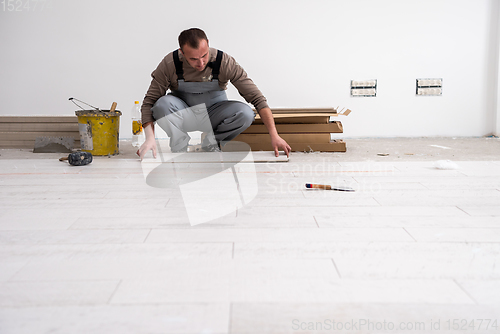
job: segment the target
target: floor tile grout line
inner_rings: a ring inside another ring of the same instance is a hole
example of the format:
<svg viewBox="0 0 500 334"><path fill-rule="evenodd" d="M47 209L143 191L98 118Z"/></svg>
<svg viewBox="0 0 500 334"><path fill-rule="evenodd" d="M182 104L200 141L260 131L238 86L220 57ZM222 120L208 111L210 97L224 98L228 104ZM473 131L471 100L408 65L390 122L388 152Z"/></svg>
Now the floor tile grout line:
<svg viewBox="0 0 500 334"><path fill-rule="evenodd" d="M233 307L233 303L231 301L229 304L229 308L228 325L228 329L227 333L230 334L231 334L232 322Z"/></svg>
<svg viewBox="0 0 500 334"><path fill-rule="evenodd" d="M417 183L419 184L425 188L427 190L431 190L431 188L427 187L424 183L420 182Z"/></svg>
<svg viewBox="0 0 500 334"><path fill-rule="evenodd" d="M464 210L459 206L455 206L455 207L466 214L467 216L471 217L473 216Z"/></svg>
<svg viewBox="0 0 500 334"><path fill-rule="evenodd" d="M475 298L466 290L462 287L462 285L457 282L456 279L453 279L453 282L468 296L476 305L480 305L479 304Z"/></svg>
<svg viewBox="0 0 500 334"><path fill-rule="evenodd" d="M404 226L403 229L415 242L418 242L406 229Z"/></svg>
<svg viewBox="0 0 500 334"><path fill-rule="evenodd" d="M109 305L110 305L111 301L115 295L121 285L123 281L124 280L119 280L119 281L116 287L109 298L106 304Z"/></svg>
<svg viewBox="0 0 500 334"><path fill-rule="evenodd" d="M72 227L74 226L74 225L78 223L79 219L83 217L81 216L79 216L79 217L75 219L73 223L66 228L65 230L69 231L70 230L79 230Z"/></svg>
<svg viewBox="0 0 500 334"><path fill-rule="evenodd" d="M16 280L11 279L13 278L23 270L29 265L30 265L33 260L34 259L28 259L20 268L7 278L8 279L0 283L11 282L16 282Z"/></svg>
<svg viewBox="0 0 500 334"><path fill-rule="evenodd" d="M107 282L116 282L122 279L118 278L80 278L76 279L68 278L56 279L47 278L43 279L39 279L27 280L28 279L18 280L20 279L14 280L2 281L1 283L24 283L28 284L33 283L35 284L39 282L46 283L84 283Z"/></svg>
<svg viewBox="0 0 500 334"><path fill-rule="evenodd" d="M166 204L165 202L164 208L167 208L168 205L171 199L172 198L168 198Z"/></svg>
<svg viewBox="0 0 500 334"><path fill-rule="evenodd" d="M150 227L149 231L146 236L143 242L143 243L147 243L146 242L150 235L153 229L151 228Z"/></svg>
<svg viewBox="0 0 500 334"><path fill-rule="evenodd" d="M383 206L376 198L376 196L372 196L371 198L381 207L383 207ZM374 207L376 207L375 205Z"/></svg>
<svg viewBox="0 0 500 334"><path fill-rule="evenodd" d="M333 258L331 258L332 262L337 273L339 277L339 278L343 278L342 277L338 268Z"/></svg>

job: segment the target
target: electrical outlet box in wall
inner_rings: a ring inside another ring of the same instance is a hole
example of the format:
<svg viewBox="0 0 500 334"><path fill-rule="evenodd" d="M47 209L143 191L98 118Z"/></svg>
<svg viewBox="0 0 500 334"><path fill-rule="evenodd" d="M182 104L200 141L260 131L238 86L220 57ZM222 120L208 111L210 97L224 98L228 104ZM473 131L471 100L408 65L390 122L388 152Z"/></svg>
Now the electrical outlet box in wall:
<svg viewBox="0 0 500 334"><path fill-rule="evenodd" d="M377 80L373 79L369 80L351 80L351 96L356 97L376 97L377 87Z"/></svg>
<svg viewBox="0 0 500 334"><path fill-rule="evenodd" d="M416 79L416 95L419 96L441 96L442 94L442 81L444 81L440 78L436 78L438 79Z"/></svg>

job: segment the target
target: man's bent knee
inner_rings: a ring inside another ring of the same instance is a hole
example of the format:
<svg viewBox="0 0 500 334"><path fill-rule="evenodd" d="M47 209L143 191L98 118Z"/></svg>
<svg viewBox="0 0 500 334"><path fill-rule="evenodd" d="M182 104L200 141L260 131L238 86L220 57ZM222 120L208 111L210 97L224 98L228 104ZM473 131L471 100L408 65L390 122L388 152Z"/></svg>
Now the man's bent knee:
<svg viewBox="0 0 500 334"><path fill-rule="evenodd" d="M242 103L242 107L240 112L240 116L242 121L242 128L248 128L253 122L255 118L255 114L253 110L247 105Z"/></svg>
<svg viewBox="0 0 500 334"><path fill-rule="evenodd" d="M186 108L185 103L180 99L172 95L165 95L158 99L154 105L151 109L155 120L158 120L170 114L180 110Z"/></svg>

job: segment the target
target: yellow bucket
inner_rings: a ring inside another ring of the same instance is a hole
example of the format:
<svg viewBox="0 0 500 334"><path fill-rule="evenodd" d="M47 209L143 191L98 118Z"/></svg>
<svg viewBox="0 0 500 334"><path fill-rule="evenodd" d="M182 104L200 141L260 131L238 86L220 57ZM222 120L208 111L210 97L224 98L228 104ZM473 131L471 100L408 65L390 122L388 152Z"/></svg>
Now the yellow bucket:
<svg viewBox="0 0 500 334"><path fill-rule="evenodd" d="M75 112L78 117L79 132L81 141L81 145L82 151L89 152L96 156L113 155L119 154L119 117L123 114L117 110L111 112L108 110L82 110Z"/></svg>

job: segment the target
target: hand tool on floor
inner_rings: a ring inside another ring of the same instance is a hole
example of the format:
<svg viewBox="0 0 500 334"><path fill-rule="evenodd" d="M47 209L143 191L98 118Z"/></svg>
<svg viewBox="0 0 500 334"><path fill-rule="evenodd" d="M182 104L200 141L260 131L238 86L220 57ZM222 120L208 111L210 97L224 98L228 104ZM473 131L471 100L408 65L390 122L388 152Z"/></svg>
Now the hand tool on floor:
<svg viewBox="0 0 500 334"><path fill-rule="evenodd" d="M348 187L343 187L327 185L317 184L313 184L307 183L305 186L310 189L322 189L326 190L345 191L351 192L356 191L352 188Z"/></svg>
<svg viewBox="0 0 500 334"><path fill-rule="evenodd" d="M73 151L74 145L74 138L70 137L36 137L34 147L33 153L69 153Z"/></svg>
<svg viewBox="0 0 500 334"><path fill-rule="evenodd" d="M59 161L63 161L68 160L69 164L75 166L81 166L86 165L91 163L93 159L92 154L89 152L76 152L69 154L68 157L63 157L59 159Z"/></svg>

